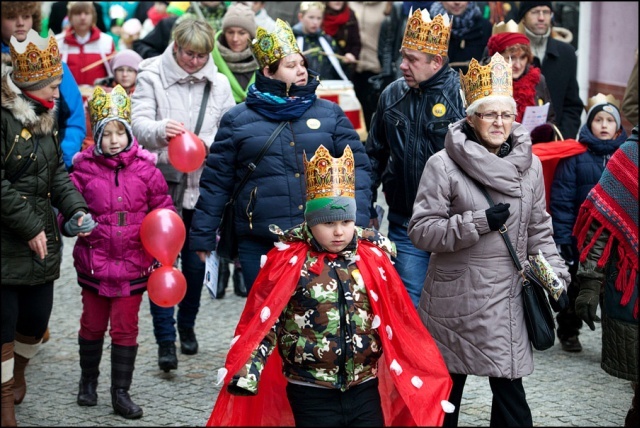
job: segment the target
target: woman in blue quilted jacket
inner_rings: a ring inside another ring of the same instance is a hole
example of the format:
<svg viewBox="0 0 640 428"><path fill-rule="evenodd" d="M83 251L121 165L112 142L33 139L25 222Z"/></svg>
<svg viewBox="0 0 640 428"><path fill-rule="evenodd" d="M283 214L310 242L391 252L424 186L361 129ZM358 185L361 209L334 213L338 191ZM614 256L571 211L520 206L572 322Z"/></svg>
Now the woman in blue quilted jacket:
<svg viewBox="0 0 640 428"><path fill-rule="evenodd" d="M341 108L335 103L317 98L315 92L319 82L317 74L307 68L307 60L301 53L290 26L282 20L277 20L275 30L271 33L260 27L251 49L259 64L255 83L249 87L246 101L232 108L223 115L200 181L200 195L196 204L191 231L190 245L203 260L212 251L216 250L216 235L224 205L229 200L263 147L280 123L285 123L244 186L240 190L234 206L235 222L239 257L248 291L260 269L261 259L273 246L277 239L269 230L269 224L275 224L286 230L304 221L304 209L307 196L302 153L313 154L320 145L325 145L334 157L340 157L348 144L353 150L355 163L357 189L356 193L357 213L356 224L366 227L369 221L368 207L371 196L369 172L370 164L359 137Z"/></svg>

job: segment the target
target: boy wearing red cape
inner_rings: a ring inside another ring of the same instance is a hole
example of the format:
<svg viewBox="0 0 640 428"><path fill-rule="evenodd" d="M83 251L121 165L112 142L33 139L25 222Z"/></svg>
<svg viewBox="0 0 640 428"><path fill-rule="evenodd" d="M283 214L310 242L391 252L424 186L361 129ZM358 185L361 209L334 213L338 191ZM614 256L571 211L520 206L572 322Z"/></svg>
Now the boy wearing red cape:
<svg viewBox="0 0 640 428"><path fill-rule="evenodd" d="M224 383L207 426L241 425L264 426L391 426L442 426L445 411L453 411L448 399L452 383L443 359L435 343L421 322L401 281L390 260L395 251L394 244L376 231L355 226L356 211L353 153L348 145L341 158L333 158L324 146L320 146L309 162L304 154L307 194L304 223L285 232L272 224L271 231L279 235L279 241L263 260L263 266L253 286L235 332L224 368L219 370L218 380Z"/></svg>

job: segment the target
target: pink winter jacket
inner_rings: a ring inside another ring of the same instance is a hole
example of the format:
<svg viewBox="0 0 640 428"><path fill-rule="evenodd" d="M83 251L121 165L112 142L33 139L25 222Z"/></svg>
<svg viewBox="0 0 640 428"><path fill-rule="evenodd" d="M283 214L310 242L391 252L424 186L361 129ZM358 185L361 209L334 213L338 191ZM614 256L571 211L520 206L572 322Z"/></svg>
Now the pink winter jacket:
<svg viewBox="0 0 640 428"><path fill-rule="evenodd" d="M145 216L154 209L166 208L175 211L164 176L155 165L157 156L139 146L135 138L131 148L111 158L96 154L93 145L73 157L73 171L69 176L85 199L92 217L98 224L88 237L78 237L73 251L74 263L78 276L78 282L83 287L89 287L105 297L119 297L144 292L154 258L144 250L140 237L140 227Z"/></svg>

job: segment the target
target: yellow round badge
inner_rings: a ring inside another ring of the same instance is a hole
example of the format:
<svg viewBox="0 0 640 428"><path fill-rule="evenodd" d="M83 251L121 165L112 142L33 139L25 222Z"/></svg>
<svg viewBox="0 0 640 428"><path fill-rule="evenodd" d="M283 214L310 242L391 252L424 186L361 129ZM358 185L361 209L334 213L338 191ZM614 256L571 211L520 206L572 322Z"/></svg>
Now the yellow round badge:
<svg viewBox="0 0 640 428"><path fill-rule="evenodd" d="M432 109L432 114L436 117L442 117L446 112L446 107L441 103L437 103L439 104L434 105Z"/></svg>
<svg viewBox="0 0 640 428"><path fill-rule="evenodd" d="M313 130L319 129L320 125L320 121L318 119L312 118L313 119L308 119L306 123L307 123L307 126L311 129L315 129Z"/></svg>

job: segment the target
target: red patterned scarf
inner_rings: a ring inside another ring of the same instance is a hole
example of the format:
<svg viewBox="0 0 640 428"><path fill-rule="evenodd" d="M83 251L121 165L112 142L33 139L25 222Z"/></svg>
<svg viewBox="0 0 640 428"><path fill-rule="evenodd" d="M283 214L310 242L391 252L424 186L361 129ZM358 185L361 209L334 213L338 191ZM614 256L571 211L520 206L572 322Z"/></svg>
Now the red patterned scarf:
<svg viewBox="0 0 640 428"><path fill-rule="evenodd" d="M513 80L513 98L515 99L517 106L517 113L516 122L521 123L525 110L527 106L536 106L536 87L540 80L541 73L539 68L530 65L528 71L517 80Z"/></svg>
<svg viewBox="0 0 640 428"><path fill-rule="evenodd" d="M617 267L619 273L615 283L616 289L623 294L620 303L623 307L630 303L634 305L633 316L638 319L638 298L631 302L637 279L639 263L638 256L639 249L638 240L638 144L636 128L629 140L616 151L608 163L598 183L590 192L580 209L573 232L577 238L580 251L580 261L586 260L587 255L603 231L608 231L611 235L598 262L597 267L604 267L610 256L614 243L618 244L619 261ZM601 225L587 244L586 238L593 220L596 220Z"/></svg>
<svg viewBox="0 0 640 428"><path fill-rule="evenodd" d="M339 12L331 11L327 10L327 11L324 15L323 20L322 27L325 33L333 37L335 36L340 27L348 22L350 15L350 10L348 6L345 6L343 10Z"/></svg>

